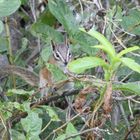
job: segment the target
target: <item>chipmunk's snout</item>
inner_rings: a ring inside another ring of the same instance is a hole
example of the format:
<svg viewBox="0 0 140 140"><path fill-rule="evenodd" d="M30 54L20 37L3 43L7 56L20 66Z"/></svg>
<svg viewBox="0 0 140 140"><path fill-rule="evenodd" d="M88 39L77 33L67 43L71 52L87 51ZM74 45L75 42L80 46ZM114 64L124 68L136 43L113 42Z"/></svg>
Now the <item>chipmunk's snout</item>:
<svg viewBox="0 0 140 140"><path fill-rule="evenodd" d="M65 60L64 64L67 65L69 63Z"/></svg>

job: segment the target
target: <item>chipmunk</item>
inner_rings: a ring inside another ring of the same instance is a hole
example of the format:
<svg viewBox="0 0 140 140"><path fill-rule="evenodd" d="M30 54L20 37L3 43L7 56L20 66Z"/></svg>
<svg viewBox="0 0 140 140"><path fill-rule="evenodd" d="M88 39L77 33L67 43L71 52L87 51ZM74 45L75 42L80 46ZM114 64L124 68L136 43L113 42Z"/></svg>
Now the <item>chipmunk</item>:
<svg viewBox="0 0 140 140"><path fill-rule="evenodd" d="M71 54L68 43L67 42L66 40L64 43L56 44L55 45L52 41L53 55L54 56L51 56L48 62L51 64L58 66L61 70L63 70L64 73L66 73L66 67L68 63L71 59ZM41 70L39 75L40 79L39 86L41 89L41 94L46 96L48 94L49 88L43 88L46 87L48 85L53 85L53 78L50 71L49 71L46 67ZM68 88L72 88L73 86L70 82L65 84L63 89L68 90L66 89L71 90Z"/></svg>
<svg viewBox="0 0 140 140"><path fill-rule="evenodd" d="M53 81L51 73L47 68L48 67L44 67L44 68L40 70L39 75L39 76L35 73L27 69L18 66L8 65L7 65L0 68L0 75L7 74L12 74L16 75L20 77L24 80L29 84L33 86L38 86L41 90L41 94L42 96L46 96L48 93L48 89L47 85L53 85ZM66 67L68 63L71 59L71 55L68 43L66 41L63 43L58 44L52 43L53 53L53 54L47 62L57 66L64 71L65 74L66 70ZM69 87L68 83L65 88L69 88Z"/></svg>

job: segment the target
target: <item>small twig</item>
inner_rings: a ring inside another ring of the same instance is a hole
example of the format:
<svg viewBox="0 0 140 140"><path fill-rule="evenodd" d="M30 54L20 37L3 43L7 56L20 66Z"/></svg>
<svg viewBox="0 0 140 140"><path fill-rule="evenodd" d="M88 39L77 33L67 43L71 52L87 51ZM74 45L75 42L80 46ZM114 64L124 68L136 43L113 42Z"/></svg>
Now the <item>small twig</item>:
<svg viewBox="0 0 140 140"><path fill-rule="evenodd" d="M0 111L0 119L3 125L5 130L7 131L7 129L6 124L2 115Z"/></svg>
<svg viewBox="0 0 140 140"><path fill-rule="evenodd" d="M131 117L132 118L134 118L133 111L132 113L131 103L129 99L128 101L128 106L130 111Z"/></svg>
<svg viewBox="0 0 140 140"><path fill-rule="evenodd" d="M109 28L113 35L121 46L125 49L128 48L122 43L121 39L118 38L115 34L111 27L109 25Z"/></svg>
<svg viewBox="0 0 140 140"><path fill-rule="evenodd" d="M138 95L130 95L132 96L120 97L113 97L113 99L120 101L127 100L131 100L131 99L136 97Z"/></svg>
<svg viewBox="0 0 140 140"><path fill-rule="evenodd" d="M35 1L33 0L29 0L30 5L32 14L35 22L37 21L36 13L35 8Z"/></svg>
<svg viewBox="0 0 140 140"><path fill-rule="evenodd" d="M130 132L129 130L124 138L124 140L128 140L128 137L131 133L137 126L139 123L137 121L134 126L130 129Z"/></svg>
<svg viewBox="0 0 140 140"><path fill-rule="evenodd" d="M7 131L9 135L9 140L13 140L12 135L10 122L8 121L7 120L8 131Z"/></svg>
<svg viewBox="0 0 140 140"><path fill-rule="evenodd" d="M118 103L122 114L126 124L129 131L130 132L131 132L131 128L128 120L125 113L122 103ZM134 140L134 137L132 133L130 133L131 140Z"/></svg>
<svg viewBox="0 0 140 140"><path fill-rule="evenodd" d="M111 27L109 26L109 28L113 35L113 34L117 41L118 41L119 44L125 49L127 48L121 40L121 39L118 38L115 34ZM134 52L129 52L131 54L135 56L137 56L140 57L140 54L134 53ZM130 33L127 32L127 34L129 34L130 35ZM132 34L131 34L132 35ZM133 36L134 36L134 35Z"/></svg>
<svg viewBox="0 0 140 140"><path fill-rule="evenodd" d="M41 130L40 134L45 131L46 128L51 124L52 120L52 118L42 130Z"/></svg>
<svg viewBox="0 0 140 140"><path fill-rule="evenodd" d="M83 17L83 10L84 12L81 0L79 0L79 2L81 10L81 14Z"/></svg>
<svg viewBox="0 0 140 140"><path fill-rule="evenodd" d="M36 102L31 104L31 108L34 108L40 105L48 104L49 103L53 101L55 101L59 99L64 98L67 96L71 96L79 93L79 90L74 90L69 92L65 92L61 95L57 95L59 94L55 93L58 94L50 97L44 97L40 100Z"/></svg>
<svg viewBox="0 0 140 140"><path fill-rule="evenodd" d="M131 71L130 73L123 78L120 82L121 82L125 81L128 77L132 75L133 72L134 74L134 71Z"/></svg>
<svg viewBox="0 0 140 140"><path fill-rule="evenodd" d="M104 130L97 127L94 128L88 129L78 133L72 135L64 139L65 140L69 140L67 139L73 138L79 135L81 135L85 133L87 133L93 131L95 131L93 133L97 134L98 136L97 131L106 132L108 133L108 130Z"/></svg>
<svg viewBox="0 0 140 140"><path fill-rule="evenodd" d="M136 99L131 98L130 100L136 103L140 104L140 101L134 100Z"/></svg>
<svg viewBox="0 0 140 140"><path fill-rule="evenodd" d="M113 97L113 99L120 101L126 100L130 100L136 103L140 104L140 101L135 100L134 98L138 96L136 95L130 95L132 96L120 97Z"/></svg>
<svg viewBox="0 0 140 140"><path fill-rule="evenodd" d="M45 140L49 140L48 139L51 135L56 133L58 131L65 127L68 123L72 121L80 115L82 113L79 113L76 115L68 121L58 128L56 129L48 135L45 139Z"/></svg>
<svg viewBox="0 0 140 140"><path fill-rule="evenodd" d="M103 9L103 8L102 4L100 0L94 0L94 4L96 5L99 10Z"/></svg>
<svg viewBox="0 0 140 140"><path fill-rule="evenodd" d="M21 11L28 17L33 21L33 19L24 8L20 7Z"/></svg>

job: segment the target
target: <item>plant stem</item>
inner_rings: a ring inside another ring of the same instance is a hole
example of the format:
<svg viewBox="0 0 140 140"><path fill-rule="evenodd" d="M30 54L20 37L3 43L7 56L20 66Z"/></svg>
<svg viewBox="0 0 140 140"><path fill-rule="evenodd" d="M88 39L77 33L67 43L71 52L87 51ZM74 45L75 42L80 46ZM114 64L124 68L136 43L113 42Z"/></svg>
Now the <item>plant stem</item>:
<svg viewBox="0 0 140 140"><path fill-rule="evenodd" d="M9 26L8 22L8 18L6 16L5 19L5 27L6 33L8 44L7 48L8 47L9 60L10 64L13 64L13 56L11 43L11 39ZM14 75L12 75L12 79L14 88L16 88L16 80Z"/></svg>

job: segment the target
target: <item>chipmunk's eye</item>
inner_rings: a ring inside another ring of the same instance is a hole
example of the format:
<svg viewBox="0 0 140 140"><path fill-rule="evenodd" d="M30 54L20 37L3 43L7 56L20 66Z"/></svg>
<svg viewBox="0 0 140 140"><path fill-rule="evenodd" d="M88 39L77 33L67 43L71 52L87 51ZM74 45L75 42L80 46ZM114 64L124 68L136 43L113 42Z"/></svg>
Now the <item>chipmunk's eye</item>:
<svg viewBox="0 0 140 140"><path fill-rule="evenodd" d="M60 60L59 54L55 52L54 55L54 57L58 60Z"/></svg>
<svg viewBox="0 0 140 140"><path fill-rule="evenodd" d="M59 57L58 52L57 54L56 52L56 57L60 58Z"/></svg>
<svg viewBox="0 0 140 140"><path fill-rule="evenodd" d="M71 55L73 54L69 53L69 57L73 56Z"/></svg>

